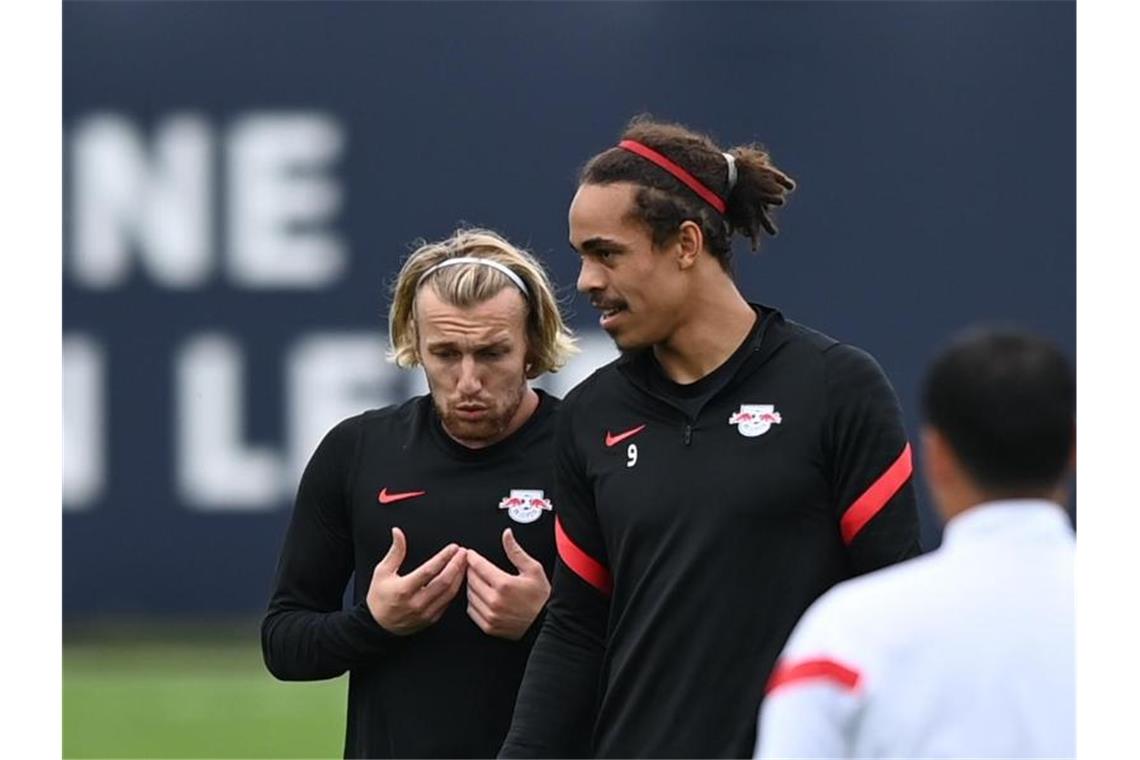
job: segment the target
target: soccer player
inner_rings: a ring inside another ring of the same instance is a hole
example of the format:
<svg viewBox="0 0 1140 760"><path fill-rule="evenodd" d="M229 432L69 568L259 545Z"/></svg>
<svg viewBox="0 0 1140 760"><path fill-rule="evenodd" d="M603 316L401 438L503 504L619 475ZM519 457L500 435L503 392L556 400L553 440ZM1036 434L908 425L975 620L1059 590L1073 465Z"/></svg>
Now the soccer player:
<svg viewBox="0 0 1140 760"><path fill-rule="evenodd" d="M399 366L422 365L431 394L343 420L325 436L304 471L278 567L277 580L260 633L265 661L272 674L283 680L325 680L350 671L345 757L493 757L506 733L518 685L547 599L554 556L552 439L559 401L529 386L528 380L562 366L574 348L546 273L534 258L492 232L470 228L443 242L423 245L406 260L395 284L390 319L392 357ZM354 574L353 604L342 610L342 594Z"/></svg>
<svg viewBox="0 0 1140 760"><path fill-rule="evenodd" d="M976 331L956 340L933 364L925 384L924 471L937 507L947 522L941 548L929 555L837 586L815 603L798 625L769 684L760 719L757 755L766 758L819 757L1074 757L1074 533L1062 506L1075 450L1075 375L1066 358L1046 341L1017 331Z"/></svg>
<svg viewBox="0 0 1140 760"><path fill-rule="evenodd" d="M557 564L546 619L527 667L503 756L746 757L753 752L756 713L770 669L795 622L811 602L838 581L912 556L918 552L918 530L908 445L897 400L881 369L867 353L789 320L775 307L748 302L737 289L730 272L730 239L738 233L752 240L777 232L770 213L795 185L757 145L722 151L705 135L643 118L633 120L618 144L587 162L569 212L570 243L582 259L577 285L601 313L600 324L624 354L586 379L565 400L557 432Z"/></svg>

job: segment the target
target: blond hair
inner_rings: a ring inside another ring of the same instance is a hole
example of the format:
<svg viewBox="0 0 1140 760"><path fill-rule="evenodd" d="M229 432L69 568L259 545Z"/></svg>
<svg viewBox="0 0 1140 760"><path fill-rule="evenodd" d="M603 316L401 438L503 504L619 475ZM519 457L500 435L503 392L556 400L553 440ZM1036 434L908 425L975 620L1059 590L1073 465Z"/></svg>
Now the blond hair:
<svg viewBox="0 0 1140 760"><path fill-rule="evenodd" d="M532 379L546 372L557 372L577 350L573 333L563 320L553 286L544 268L533 255L513 245L495 232L485 229L469 228L457 230L449 239L420 245L404 262L392 290L392 302L389 315L390 360L405 369L420 365L414 306L419 287L430 285L444 302L465 309L492 298L505 288L518 289L508 276L492 267L474 263L458 264L437 269L424 277L428 270L446 260L461 257L484 258L505 266L524 281L529 294L520 292L527 304L526 331L528 346L527 377Z"/></svg>

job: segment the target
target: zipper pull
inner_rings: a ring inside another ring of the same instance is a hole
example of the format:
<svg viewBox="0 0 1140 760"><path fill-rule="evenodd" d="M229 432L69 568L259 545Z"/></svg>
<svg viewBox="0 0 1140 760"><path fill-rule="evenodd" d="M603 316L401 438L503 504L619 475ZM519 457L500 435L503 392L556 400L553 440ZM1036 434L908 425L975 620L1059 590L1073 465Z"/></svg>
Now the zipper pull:
<svg viewBox="0 0 1140 760"><path fill-rule="evenodd" d="M684 429L683 438L683 442L685 446L689 446L691 444L692 436L692 428L691 424L686 424Z"/></svg>

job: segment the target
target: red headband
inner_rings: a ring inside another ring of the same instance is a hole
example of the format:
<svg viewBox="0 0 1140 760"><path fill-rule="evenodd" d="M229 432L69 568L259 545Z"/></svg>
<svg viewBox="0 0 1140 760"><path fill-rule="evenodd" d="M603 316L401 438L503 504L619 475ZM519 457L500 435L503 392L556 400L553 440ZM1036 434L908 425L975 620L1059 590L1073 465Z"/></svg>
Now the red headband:
<svg viewBox="0 0 1140 760"><path fill-rule="evenodd" d="M619 142L618 147L636 154L655 164L665 170L692 190L710 205L723 215L726 210L725 201L712 191L686 170L660 153L639 142L627 139Z"/></svg>

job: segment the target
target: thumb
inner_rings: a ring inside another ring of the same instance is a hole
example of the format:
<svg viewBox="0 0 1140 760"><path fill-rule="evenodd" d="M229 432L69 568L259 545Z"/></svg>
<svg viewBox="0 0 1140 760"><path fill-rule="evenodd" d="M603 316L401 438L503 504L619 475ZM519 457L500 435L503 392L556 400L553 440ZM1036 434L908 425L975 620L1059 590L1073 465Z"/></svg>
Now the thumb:
<svg viewBox="0 0 1140 760"><path fill-rule="evenodd" d="M534 559L523 549L514 536L512 529L508 528L504 532L502 538L502 542L506 555L509 560L521 573L526 574L535 570L536 566L541 572L541 564Z"/></svg>
<svg viewBox="0 0 1140 760"><path fill-rule="evenodd" d="M406 541L403 532L398 528L392 528L392 543L388 551L378 564L377 569L386 573L395 574L404 560L406 553Z"/></svg>

